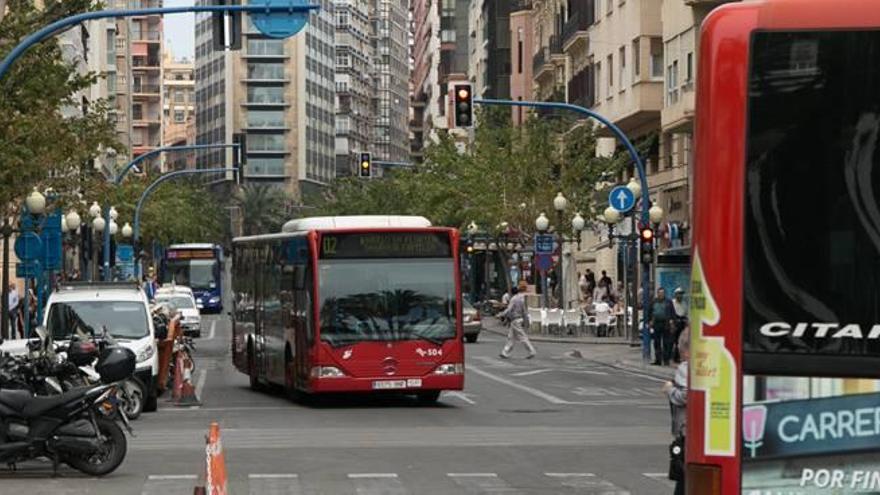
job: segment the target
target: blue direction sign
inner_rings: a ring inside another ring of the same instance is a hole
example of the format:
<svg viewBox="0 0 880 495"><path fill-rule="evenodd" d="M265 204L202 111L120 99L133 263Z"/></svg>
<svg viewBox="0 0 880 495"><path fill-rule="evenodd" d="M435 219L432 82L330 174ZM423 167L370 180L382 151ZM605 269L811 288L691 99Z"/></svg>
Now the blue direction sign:
<svg viewBox="0 0 880 495"><path fill-rule="evenodd" d="M26 232L17 238L14 244L14 251L19 260L26 262L42 259L44 254L43 249L43 243L39 236L33 232Z"/></svg>
<svg viewBox="0 0 880 495"><path fill-rule="evenodd" d="M554 250L554 236L549 234L539 234L535 236L535 252L539 254L551 254Z"/></svg>
<svg viewBox="0 0 880 495"><path fill-rule="evenodd" d="M625 213L631 210L635 204L635 197L632 191L625 186L616 186L611 191L609 195L609 203L611 207L622 213Z"/></svg>
<svg viewBox="0 0 880 495"><path fill-rule="evenodd" d="M255 27L264 35L274 38L287 38L295 35L305 27L308 21L309 12L292 12L286 13L281 13L277 12L260 14L251 12L250 17ZM251 0L250 5L277 6L288 6L292 5L301 6L309 5L309 0Z"/></svg>

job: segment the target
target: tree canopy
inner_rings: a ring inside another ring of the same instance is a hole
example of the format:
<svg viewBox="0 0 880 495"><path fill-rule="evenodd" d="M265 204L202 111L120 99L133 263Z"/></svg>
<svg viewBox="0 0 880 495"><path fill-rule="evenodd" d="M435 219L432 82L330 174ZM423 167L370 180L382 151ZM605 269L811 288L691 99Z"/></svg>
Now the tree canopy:
<svg viewBox="0 0 880 495"><path fill-rule="evenodd" d="M557 229L569 231L571 218L578 210L587 220L604 208L604 199L595 186L613 180L627 161L620 158L596 157L596 135L592 124L557 118L550 119L534 116L519 128L511 125L509 110L481 111L473 141L464 147L449 135L440 134L439 141L426 147L424 163L412 169L386 171L385 177L369 180L346 178L337 180L317 201L320 213L334 215L361 214L410 214L427 216L434 224L461 227L473 221L485 230L492 230L502 223L521 231L531 231L538 215L543 211L554 225L558 222L552 204L557 193L562 191L569 201L569 208Z"/></svg>

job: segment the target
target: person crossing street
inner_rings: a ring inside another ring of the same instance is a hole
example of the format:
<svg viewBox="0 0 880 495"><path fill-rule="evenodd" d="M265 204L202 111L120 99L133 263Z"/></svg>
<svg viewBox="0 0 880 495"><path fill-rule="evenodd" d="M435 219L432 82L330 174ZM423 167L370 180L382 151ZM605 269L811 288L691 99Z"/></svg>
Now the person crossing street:
<svg viewBox="0 0 880 495"><path fill-rule="evenodd" d="M509 321L509 329L506 343L500 354L501 358L508 359L517 341L521 342L529 352L527 359L533 358L536 354L535 348L530 341L526 333L527 321L526 297L525 292L527 288L525 281L520 281L519 285L511 290L513 295L506 309L499 314L499 318Z"/></svg>

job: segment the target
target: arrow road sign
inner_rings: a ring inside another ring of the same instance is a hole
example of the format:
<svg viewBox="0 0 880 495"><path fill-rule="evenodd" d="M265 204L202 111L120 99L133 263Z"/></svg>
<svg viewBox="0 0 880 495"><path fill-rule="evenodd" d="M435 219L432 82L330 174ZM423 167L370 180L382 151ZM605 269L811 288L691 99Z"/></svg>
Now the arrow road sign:
<svg viewBox="0 0 880 495"><path fill-rule="evenodd" d="M250 16L255 27L264 35L274 38L287 38L296 34L304 28L308 21L309 12L296 12L292 11L287 14L275 12L262 14L252 13ZM277 6L292 5L308 5L307 0L254 0L249 3L255 5Z"/></svg>
<svg viewBox="0 0 880 495"><path fill-rule="evenodd" d="M553 252L554 244L554 236L549 234L539 234L535 236L535 252L539 254L545 253L548 254Z"/></svg>
<svg viewBox="0 0 880 495"><path fill-rule="evenodd" d="M609 203L611 207L622 213L626 213L634 207L635 203L635 195L625 186L616 186L611 191L609 195Z"/></svg>

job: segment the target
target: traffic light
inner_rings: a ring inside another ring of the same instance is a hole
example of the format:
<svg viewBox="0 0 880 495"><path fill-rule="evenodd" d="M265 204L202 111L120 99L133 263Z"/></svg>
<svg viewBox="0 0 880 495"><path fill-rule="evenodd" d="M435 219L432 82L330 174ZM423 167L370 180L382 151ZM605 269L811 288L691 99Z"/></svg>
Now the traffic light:
<svg viewBox="0 0 880 495"><path fill-rule="evenodd" d="M372 175L372 168L371 153L365 152L360 154L360 158L358 167L359 169L359 177L364 178L370 178Z"/></svg>
<svg viewBox="0 0 880 495"><path fill-rule="evenodd" d="M654 259L654 231L649 227L645 227L640 232L640 261L645 264L653 263Z"/></svg>
<svg viewBox="0 0 880 495"><path fill-rule="evenodd" d="M471 84L467 83L453 84L454 120L454 126L457 128L472 128L474 123L473 93Z"/></svg>
<svg viewBox="0 0 880 495"><path fill-rule="evenodd" d="M247 134L243 133L233 133L233 144L237 144L239 146L233 149L233 163L235 182L240 185L244 183L245 179L244 171L247 164Z"/></svg>
<svg viewBox="0 0 880 495"><path fill-rule="evenodd" d="M213 46L216 51L223 51L227 48L231 50L240 50L242 46L242 16L240 12L229 13L229 19L228 30L225 20L227 16L225 12L212 12L212 30ZM213 0L213 5L239 5L241 0Z"/></svg>

